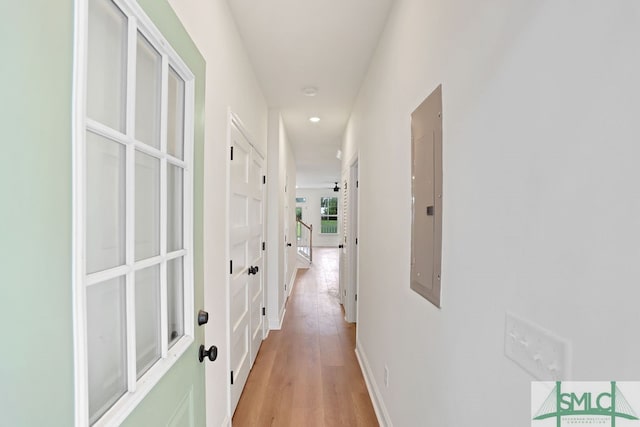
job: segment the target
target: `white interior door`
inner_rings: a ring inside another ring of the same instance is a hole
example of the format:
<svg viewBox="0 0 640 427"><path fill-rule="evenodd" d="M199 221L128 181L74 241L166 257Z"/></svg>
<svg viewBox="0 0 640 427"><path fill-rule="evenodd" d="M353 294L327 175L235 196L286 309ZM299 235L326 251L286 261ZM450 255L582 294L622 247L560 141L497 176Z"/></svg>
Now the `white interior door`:
<svg viewBox="0 0 640 427"><path fill-rule="evenodd" d="M289 249L292 244L289 240L289 222L290 218L289 205L289 199L286 195L287 189L287 184L285 184L285 202L283 223L284 239L285 246L284 251L283 267L285 284L284 282L285 291L284 300L289 296L292 290L289 286L290 285L289 262ZM289 182L287 174L285 177L285 183Z"/></svg>
<svg viewBox="0 0 640 427"><path fill-rule="evenodd" d="M357 321L357 294L358 248L358 166L357 161L343 174L342 227L342 236L340 254L340 285L341 301L344 307L345 313L345 321L352 323Z"/></svg>
<svg viewBox="0 0 640 427"><path fill-rule="evenodd" d="M229 293L230 345L231 393L231 413L235 409L250 370L250 327L249 286L251 277L249 273L249 247L250 237L249 214L249 204L251 193L249 172L251 161L251 147L236 126L231 126L231 139L232 159L230 163L230 194L229 237L230 271L231 275Z"/></svg>
<svg viewBox="0 0 640 427"><path fill-rule="evenodd" d="M251 338L250 349L251 359L249 363L253 364L264 336L264 260L263 254L264 230L264 202L263 159L254 149L252 153L251 164L249 172L250 177L249 240L249 261L254 270L249 283L250 303L250 330Z"/></svg>
<svg viewBox="0 0 640 427"><path fill-rule="evenodd" d="M342 179L342 199L341 204L342 218L342 227L339 248L339 301L344 307L345 303L347 284L349 279L348 272L348 249L347 240L349 226L348 219L350 215L349 208L348 187L349 185L347 172L344 172ZM346 316L346 306L345 308L345 318Z"/></svg>
<svg viewBox="0 0 640 427"><path fill-rule="evenodd" d="M229 226L230 281L229 294L229 309L230 331L229 337L231 380L231 413L234 412L263 338L264 276L264 267L262 243L264 234L263 171L263 159L251 146L247 139L233 122L231 128L231 143L232 157L230 161Z"/></svg>
<svg viewBox="0 0 640 427"><path fill-rule="evenodd" d="M358 193L359 189L358 172L358 165L356 161L350 168L350 180L351 184L349 190L349 218L348 216L349 228L348 264L349 278L347 288L348 303L346 308L347 318L347 322L356 322L357 320L358 268L359 251L358 244Z"/></svg>

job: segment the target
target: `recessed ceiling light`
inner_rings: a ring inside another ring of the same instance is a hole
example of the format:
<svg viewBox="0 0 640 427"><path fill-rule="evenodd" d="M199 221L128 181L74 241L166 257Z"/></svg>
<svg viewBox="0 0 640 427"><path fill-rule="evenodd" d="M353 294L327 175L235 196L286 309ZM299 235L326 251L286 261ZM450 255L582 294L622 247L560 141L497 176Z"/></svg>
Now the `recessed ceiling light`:
<svg viewBox="0 0 640 427"><path fill-rule="evenodd" d="M313 86L307 86L302 89L302 93L306 96L312 97L317 95L318 91L318 88Z"/></svg>
<svg viewBox="0 0 640 427"><path fill-rule="evenodd" d="M320 118L315 116L314 117L310 117L309 120L310 121L313 123L318 123L320 120Z"/></svg>

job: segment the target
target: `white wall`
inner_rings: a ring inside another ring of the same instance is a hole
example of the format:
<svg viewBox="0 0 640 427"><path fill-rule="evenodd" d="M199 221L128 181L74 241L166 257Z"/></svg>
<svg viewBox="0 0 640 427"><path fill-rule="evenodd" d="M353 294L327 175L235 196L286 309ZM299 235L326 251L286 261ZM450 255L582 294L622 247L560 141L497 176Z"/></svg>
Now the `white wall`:
<svg viewBox="0 0 640 427"><path fill-rule="evenodd" d="M224 202L227 189L227 174L229 109L241 119L246 130L253 136L252 142L260 152L266 153L267 143L267 106L254 74L226 2L219 0L170 0L171 4L207 62L206 96L205 155L204 223L205 309L210 313L210 322L205 326L206 344L219 346L218 360L207 364L207 384L220 384L214 389L207 387L206 405L208 426L221 426L228 415L228 400L227 391L229 380L227 344L228 329L227 320L227 300L228 260L226 244L227 220Z"/></svg>
<svg viewBox="0 0 640 427"><path fill-rule="evenodd" d="M296 207L302 207L302 221L309 225L313 225L313 247L337 247L340 242L340 237L342 210L342 190L336 193L331 189L312 189L300 188L296 190L296 197L306 197L306 203L297 203ZM339 210L338 233L334 234L321 234L320 205L321 197L337 197Z"/></svg>
<svg viewBox="0 0 640 427"><path fill-rule="evenodd" d="M292 277L295 272L295 248L286 246L285 238L295 244L295 209L289 207L295 206L295 183L296 169L295 158L280 113L278 109L270 109L268 123L268 153L269 157L267 189L268 193L267 246L267 313L270 329L280 329L285 311L286 300ZM289 237L293 232L293 240Z"/></svg>
<svg viewBox="0 0 640 427"><path fill-rule="evenodd" d="M530 424L530 375L503 356L504 313L510 310L570 340L573 350L572 379L640 380L640 341L634 338L640 319L640 261L640 120L640 5L635 1L549 1L397 0L356 103L344 138L343 159L350 159L359 148L360 182L360 212L376 212L360 216L360 259L359 310L357 345L390 423L396 426L522 426ZM410 114L439 83L443 83L444 196L442 310L436 308L409 288L410 222ZM389 367L389 387L383 385L384 365Z"/></svg>

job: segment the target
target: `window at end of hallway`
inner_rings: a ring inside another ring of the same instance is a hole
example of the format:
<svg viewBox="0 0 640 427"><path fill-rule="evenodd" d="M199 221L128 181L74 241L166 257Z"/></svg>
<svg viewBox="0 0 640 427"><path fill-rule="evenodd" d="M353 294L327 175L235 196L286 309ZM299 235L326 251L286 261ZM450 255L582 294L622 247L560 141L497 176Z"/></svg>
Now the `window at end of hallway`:
<svg viewBox="0 0 640 427"><path fill-rule="evenodd" d="M338 231L338 197L322 197L320 207L321 223L321 227L320 234L336 234Z"/></svg>

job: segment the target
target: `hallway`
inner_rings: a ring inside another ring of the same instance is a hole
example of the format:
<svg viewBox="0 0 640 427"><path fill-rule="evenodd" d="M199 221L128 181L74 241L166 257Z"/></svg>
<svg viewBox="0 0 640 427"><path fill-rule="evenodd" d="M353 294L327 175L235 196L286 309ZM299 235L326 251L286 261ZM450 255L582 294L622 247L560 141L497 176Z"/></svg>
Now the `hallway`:
<svg viewBox="0 0 640 427"><path fill-rule="evenodd" d="M233 418L234 427L253 426L374 426L378 424L355 353L355 324L346 323L338 298L338 251L333 248L315 248L314 253L314 263L311 268L299 270L292 293L287 304L287 310L282 329L272 331L262 345Z"/></svg>

